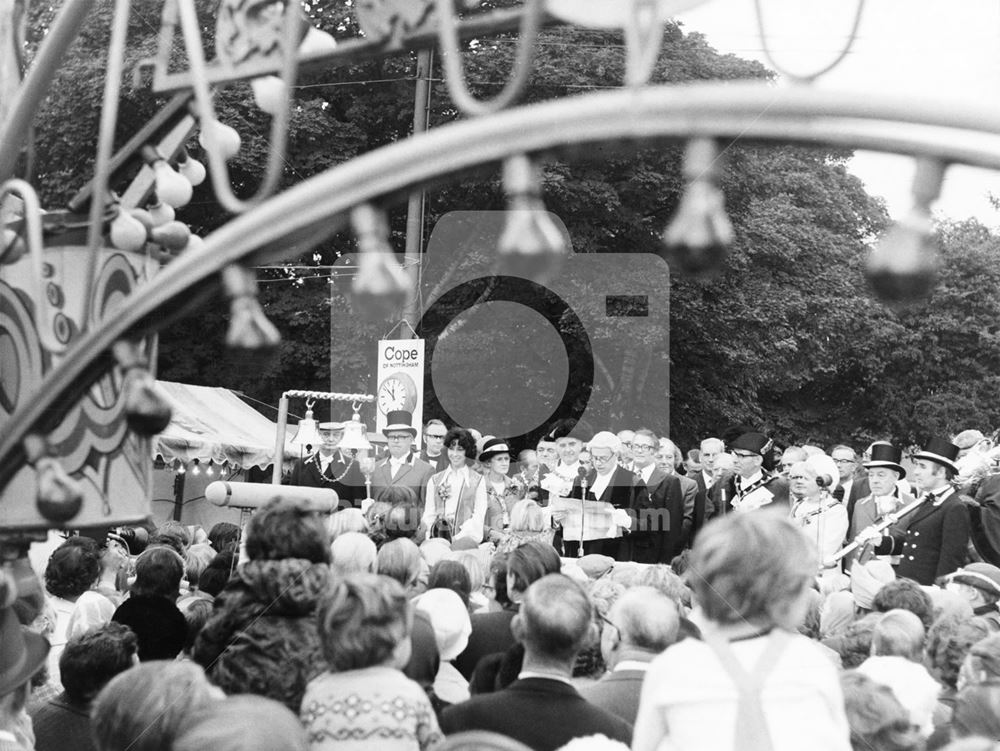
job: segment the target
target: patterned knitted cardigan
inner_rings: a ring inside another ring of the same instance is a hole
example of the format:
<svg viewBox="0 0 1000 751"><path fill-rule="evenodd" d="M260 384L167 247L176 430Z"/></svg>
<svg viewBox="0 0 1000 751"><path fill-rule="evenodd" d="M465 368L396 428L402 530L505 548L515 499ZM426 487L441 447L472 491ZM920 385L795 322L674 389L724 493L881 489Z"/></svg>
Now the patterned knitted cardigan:
<svg viewBox="0 0 1000 751"><path fill-rule="evenodd" d="M300 559L250 561L244 565L217 598L213 613L196 639L193 657L206 671L215 684L229 694L252 693L278 700L298 714L306 683L326 669L319 638L315 612L319 598L326 588L330 574L328 565Z"/></svg>

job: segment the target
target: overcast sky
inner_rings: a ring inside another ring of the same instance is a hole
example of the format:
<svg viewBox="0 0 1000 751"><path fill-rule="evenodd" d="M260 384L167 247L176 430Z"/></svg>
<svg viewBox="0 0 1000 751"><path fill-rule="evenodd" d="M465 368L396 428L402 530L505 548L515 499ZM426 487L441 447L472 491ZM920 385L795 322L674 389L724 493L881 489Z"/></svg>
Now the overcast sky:
<svg viewBox="0 0 1000 751"><path fill-rule="evenodd" d="M872 96L879 92L910 93L922 99L935 98L1000 103L1000 3L995 0L868 0L865 4L857 40L846 60L814 85ZM816 70L835 58L847 39L857 6L852 0L762 0L768 45L782 66L798 73ZM757 29L753 0L710 0L678 17L686 31L701 31L715 49L766 63ZM1000 174L963 167L951 167L948 172L942 196L934 208L939 214L959 220L973 215L991 227L1000 227L1000 213L990 207L985 194L990 190L1000 195ZM866 182L869 192L886 197L891 214L898 217L910 204L909 192L913 169L913 159L859 151L851 170Z"/></svg>

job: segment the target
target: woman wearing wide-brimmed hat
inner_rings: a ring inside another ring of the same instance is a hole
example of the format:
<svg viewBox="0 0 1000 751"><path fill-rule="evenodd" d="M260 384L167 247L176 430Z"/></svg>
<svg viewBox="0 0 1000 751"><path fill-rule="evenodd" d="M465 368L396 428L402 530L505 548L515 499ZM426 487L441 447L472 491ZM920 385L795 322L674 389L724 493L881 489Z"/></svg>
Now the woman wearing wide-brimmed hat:
<svg viewBox="0 0 1000 751"><path fill-rule="evenodd" d="M510 449L506 441L500 438L492 438L486 441L478 458L485 468L484 473L487 497L487 507L485 523L487 538L497 543L505 538L505 530L510 526L510 513L515 503L523 497L524 489L517 486L507 474L510 466Z"/></svg>

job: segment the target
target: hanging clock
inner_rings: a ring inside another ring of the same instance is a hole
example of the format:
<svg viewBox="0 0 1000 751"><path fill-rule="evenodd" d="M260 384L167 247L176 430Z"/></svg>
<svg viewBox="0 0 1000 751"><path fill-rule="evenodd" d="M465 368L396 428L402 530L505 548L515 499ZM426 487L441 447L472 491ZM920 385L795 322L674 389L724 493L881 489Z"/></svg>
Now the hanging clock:
<svg viewBox="0 0 1000 751"><path fill-rule="evenodd" d="M395 410L404 410L412 414L417 402L417 391L415 383L409 374L399 371L387 375L378 387L377 400L379 410L383 415Z"/></svg>

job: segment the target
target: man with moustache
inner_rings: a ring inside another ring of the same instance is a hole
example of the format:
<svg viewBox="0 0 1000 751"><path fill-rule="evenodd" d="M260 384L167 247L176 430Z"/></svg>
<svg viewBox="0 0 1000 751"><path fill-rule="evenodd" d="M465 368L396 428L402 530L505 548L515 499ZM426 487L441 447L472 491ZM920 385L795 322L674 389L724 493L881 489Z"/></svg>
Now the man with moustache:
<svg viewBox="0 0 1000 751"><path fill-rule="evenodd" d="M847 540L852 540L863 530L884 520L888 514L894 513L915 499L912 495L902 492L898 486L898 481L907 475L901 464L902 451L887 442L875 442L870 449L870 460L863 465L868 471L868 481L871 492L857 501L853 508ZM871 544L860 546L844 558L844 568L848 572L855 562L865 563L873 554Z"/></svg>

